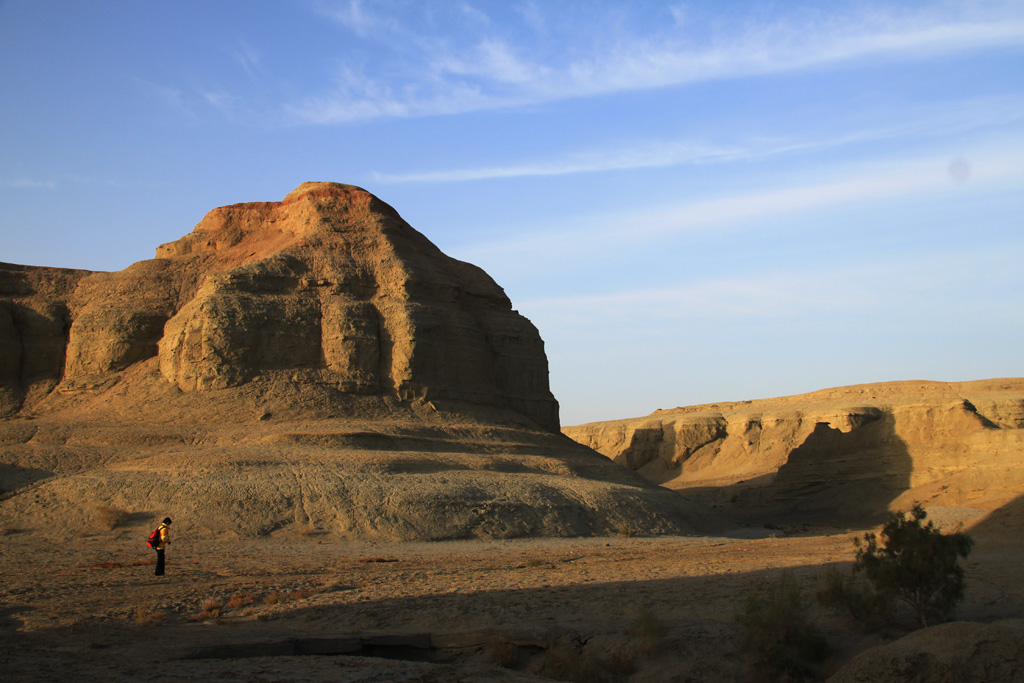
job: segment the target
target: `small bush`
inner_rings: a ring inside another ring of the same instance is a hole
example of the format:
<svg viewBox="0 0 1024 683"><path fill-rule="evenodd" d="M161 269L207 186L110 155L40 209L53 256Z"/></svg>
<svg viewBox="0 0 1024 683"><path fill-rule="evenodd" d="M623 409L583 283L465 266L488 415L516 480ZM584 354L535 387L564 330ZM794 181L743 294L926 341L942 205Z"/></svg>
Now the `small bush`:
<svg viewBox="0 0 1024 683"><path fill-rule="evenodd" d="M107 530L113 530L127 523L130 519L130 515L127 511L107 505L97 505L95 508L95 518L98 524L103 528Z"/></svg>
<svg viewBox="0 0 1024 683"><path fill-rule="evenodd" d="M910 607L921 627L928 626L930 621L948 619L964 593L964 573L958 562L958 558L967 558L973 546L973 541L966 533L943 534L930 523L922 524L927 515L921 505L915 505L908 516L903 513L891 513L881 532L881 540L873 533L866 533L862 539L856 538L856 571L863 571L878 593L886 599L900 601Z"/></svg>
<svg viewBox="0 0 1024 683"><path fill-rule="evenodd" d="M654 612L645 606L641 606L628 632L634 641L634 651L640 655L653 655L657 650L666 633L666 629L664 625Z"/></svg>
<svg viewBox="0 0 1024 683"><path fill-rule="evenodd" d="M603 651L599 654L594 652L594 648L584 649L564 638L559 638L551 642L543 657L539 673L543 676L557 680L578 683L614 683L625 680L634 670L633 658L630 654L622 651Z"/></svg>
<svg viewBox="0 0 1024 683"><path fill-rule="evenodd" d="M220 617L224 608L224 604L218 600L214 599L207 599L202 602L201 606L204 613L215 619Z"/></svg>
<svg viewBox="0 0 1024 683"><path fill-rule="evenodd" d="M893 602L889 597L876 592L866 580L859 577L855 567L849 572L843 572L833 566L826 569L817 597L820 603L835 610L848 613L861 624L865 631L871 632L879 630L892 620L893 610Z"/></svg>
<svg viewBox="0 0 1024 683"><path fill-rule="evenodd" d="M613 681L613 677L605 668L602 662L592 657L584 656L577 648L566 642L560 642L548 648L544 656L540 674L546 677L561 681L568 681L574 683L603 683Z"/></svg>
<svg viewBox="0 0 1024 683"><path fill-rule="evenodd" d="M798 583L791 573L785 571L778 581L757 586L749 592L742 612L736 615L736 620L744 629L742 646L748 653L751 666L771 678L779 680L796 680L813 675L817 666L826 658L829 649L825 638L809 619Z"/></svg>

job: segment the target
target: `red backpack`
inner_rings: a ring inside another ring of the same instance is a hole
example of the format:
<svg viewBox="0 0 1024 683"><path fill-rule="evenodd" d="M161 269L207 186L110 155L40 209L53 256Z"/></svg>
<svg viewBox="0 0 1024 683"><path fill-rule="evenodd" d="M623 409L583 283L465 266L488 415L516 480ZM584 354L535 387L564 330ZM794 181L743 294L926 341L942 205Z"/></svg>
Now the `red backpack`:
<svg viewBox="0 0 1024 683"><path fill-rule="evenodd" d="M158 548L161 542L161 528L158 528L150 534L147 541L147 545L152 548Z"/></svg>

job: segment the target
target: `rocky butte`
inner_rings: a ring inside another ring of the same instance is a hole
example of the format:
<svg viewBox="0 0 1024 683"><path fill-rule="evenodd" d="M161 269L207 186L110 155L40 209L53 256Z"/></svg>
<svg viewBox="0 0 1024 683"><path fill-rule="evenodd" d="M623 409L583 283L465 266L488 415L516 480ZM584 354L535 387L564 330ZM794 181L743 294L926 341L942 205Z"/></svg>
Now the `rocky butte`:
<svg viewBox="0 0 1024 683"><path fill-rule="evenodd" d="M0 516L10 528L65 528L88 524L98 505L117 507L142 519L169 514L179 529L193 533L260 535L283 529L356 538L423 539L648 532L697 533L721 528L713 514L559 434L558 405L549 389L547 362L539 332L512 307L503 290L480 268L449 258L380 199L357 187L333 183L305 183L280 201L238 204L211 210L189 235L156 249L156 258L110 273L0 264Z"/></svg>

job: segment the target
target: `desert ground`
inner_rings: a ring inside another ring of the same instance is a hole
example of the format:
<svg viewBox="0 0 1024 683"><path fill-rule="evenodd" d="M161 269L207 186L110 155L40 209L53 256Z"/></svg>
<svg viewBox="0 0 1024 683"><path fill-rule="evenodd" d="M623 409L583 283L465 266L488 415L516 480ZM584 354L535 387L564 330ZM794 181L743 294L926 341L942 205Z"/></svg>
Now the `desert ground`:
<svg viewBox="0 0 1024 683"><path fill-rule="evenodd" d="M823 610L812 598L827 565L852 561L851 530L819 529L796 533L749 528L722 537L599 537L384 543L339 540L328 535L273 534L259 539L193 539L177 533L168 551L168 575L155 578L144 524L111 530L82 531L67 538L10 528L2 539L3 665L6 680L149 681L469 681L588 680L672 681L761 679L747 664L735 618L749 592L791 570L803 588L809 609L833 649L820 674L825 678L854 655L906 633L900 628L864 635L848 617ZM1024 543L983 538L965 564L969 588L957 617L972 622L1023 624L1024 584L1019 580Z"/></svg>

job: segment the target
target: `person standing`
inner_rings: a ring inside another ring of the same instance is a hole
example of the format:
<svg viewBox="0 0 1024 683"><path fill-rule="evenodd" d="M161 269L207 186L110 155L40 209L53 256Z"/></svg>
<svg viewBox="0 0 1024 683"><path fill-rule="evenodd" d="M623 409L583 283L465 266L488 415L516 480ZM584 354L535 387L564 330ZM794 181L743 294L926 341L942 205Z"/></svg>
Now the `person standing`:
<svg viewBox="0 0 1024 683"><path fill-rule="evenodd" d="M163 576L165 572L165 553L166 545L170 543L169 534L169 528L172 522L171 518L167 517L162 522L158 529L160 536L159 542L155 549L157 553L157 560L155 572L155 576Z"/></svg>

